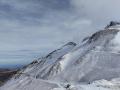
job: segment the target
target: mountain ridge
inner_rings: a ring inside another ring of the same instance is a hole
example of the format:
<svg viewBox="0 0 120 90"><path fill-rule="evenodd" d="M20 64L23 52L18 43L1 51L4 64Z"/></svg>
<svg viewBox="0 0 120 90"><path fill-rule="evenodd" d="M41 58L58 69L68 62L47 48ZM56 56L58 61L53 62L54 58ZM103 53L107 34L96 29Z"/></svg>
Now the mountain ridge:
<svg viewBox="0 0 120 90"><path fill-rule="evenodd" d="M80 44L76 45L75 43L71 42L63 46L63 47L52 52L45 57L40 58L34 61L30 64L23 68L19 70L18 70L17 74L13 76L13 78L4 85L2 86L3 90L10 90L8 89L14 90L17 88L25 90L35 90L40 90L37 88L41 88L41 90L51 90L55 88L63 88L62 84L71 83L93 82L96 80L102 80L100 79L110 80L114 78L120 78L120 59L119 61L120 55L120 44L116 39L120 37L120 27L119 23L113 22L106 28L100 30L95 33L90 37L85 38ZM36 88L32 89L28 87ZM42 87L45 85L44 89ZM36 85L40 84L40 86Z"/></svg>

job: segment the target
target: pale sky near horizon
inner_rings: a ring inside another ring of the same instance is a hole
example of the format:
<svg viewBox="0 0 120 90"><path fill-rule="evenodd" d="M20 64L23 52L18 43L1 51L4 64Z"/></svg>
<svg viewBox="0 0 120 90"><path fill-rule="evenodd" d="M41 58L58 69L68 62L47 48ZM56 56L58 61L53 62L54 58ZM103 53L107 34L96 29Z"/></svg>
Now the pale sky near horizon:
<svg viewBox="0 0 120 90"><path fill-rule="evenodd" d="M116 21L120 22L120 1L118 0L0 0L0 65L19 64L28 64L34 60L46 55L54 50L59 48L63 46L65 44L69 42L74 42L78 44L82 41L85 37L90 36L97 31L105 27L111 21Z"/></svg>

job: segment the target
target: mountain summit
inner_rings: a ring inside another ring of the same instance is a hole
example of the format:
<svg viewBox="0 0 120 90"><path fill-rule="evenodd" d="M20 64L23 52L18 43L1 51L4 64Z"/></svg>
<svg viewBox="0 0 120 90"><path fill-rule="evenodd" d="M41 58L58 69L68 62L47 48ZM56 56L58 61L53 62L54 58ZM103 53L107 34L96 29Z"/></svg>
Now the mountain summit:
<svg viewBox="0 0 120 90"><path fill-rule="evenodd" d="M110 27L120 25L120 22L112 21L111 20L110 24L109 24L104 28L109 28Z"/></svg>
<svg viewBox="0 0 120 90"><path fill-rule="evenodd" d="M103 80L101 79L110 80L114 78L120 78L120 40L119 42L120 32L119 34L120 23L112 21L105 29L99 30L99 31L95 33L90 37L85 38L80 44L76 45L75 43L71 42L65 45L59 49L55 50L45 57L43 57L34 61L30 64L19 70L18 71L16 75L15 75L0 88L3 90L67 90L63 87L68 84L76 84L84 83L88 82L91 83L97 80ZM83 89L77 88L79 89L70 89L73 90L91 90L89 89ZM105 89L103 90L107 90L109 89ZM108 81L103 81L106 82ZM56 88L61 88L59 89ZM101 90L103 89L98 89Z"/></svg>

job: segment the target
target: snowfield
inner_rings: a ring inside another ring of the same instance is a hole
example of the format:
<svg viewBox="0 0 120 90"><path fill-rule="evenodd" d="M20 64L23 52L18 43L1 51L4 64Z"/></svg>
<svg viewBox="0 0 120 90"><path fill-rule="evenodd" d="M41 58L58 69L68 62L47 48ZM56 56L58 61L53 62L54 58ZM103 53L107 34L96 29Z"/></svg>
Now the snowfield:
<svg viewBox="0 0 120 90"><path fill-rule="evenodd" d="M65 87L69 84L67 83L60 83L49 81L38 79L27 77L25 77L20 80L15 81L15 83L11 83L11 85L9 86L3 87L5 88L7 89L3 89L1 88L0 90L120 90L120 78L112 79L111 81L103 80L105 79L95 81L91 83L87 82L81 83L69 83L71 86L68 88ZM8 88L5 87L10 87Z"/></svg>
<svg viewBox="0 0 120 90"><path fill-rule="evenodd" d="M0 90L120 90L120 39L120 23L116 22L111 22L107 27L95 33L90 37L85 38L82 43L81 43L77 45L76 44L72 42L68 43L59 49L55 50L45 57L40 58L34 61L28 65L18 71L16 75L15 75L0 88ZM71 85L67 88L68 84L70 84Z"/></svg>

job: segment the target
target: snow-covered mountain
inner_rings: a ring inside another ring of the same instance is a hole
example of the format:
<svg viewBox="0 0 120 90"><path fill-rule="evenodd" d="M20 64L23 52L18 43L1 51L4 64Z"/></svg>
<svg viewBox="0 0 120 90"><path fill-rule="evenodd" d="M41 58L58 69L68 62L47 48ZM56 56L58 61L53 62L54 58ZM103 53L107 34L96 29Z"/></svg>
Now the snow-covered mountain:
<svg viewBox="0 0 120 90"><path fill-rule="evenodd" d="M80 44L76 45L75 43L71 42L65 45L59 49L52 52L48 55L45 57L43 57L34 61L25 67L19 70L18 71L16 75L15 75L1 87L1 90L66 90L67 83L72 85L70 90L108 90L112 89L116 90L120 90L120 39L120 23L112 21L107 27L95 33L90 37L86 37Z"/></svg>

